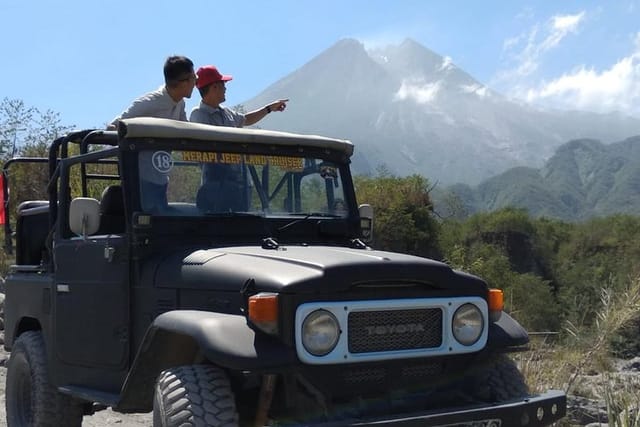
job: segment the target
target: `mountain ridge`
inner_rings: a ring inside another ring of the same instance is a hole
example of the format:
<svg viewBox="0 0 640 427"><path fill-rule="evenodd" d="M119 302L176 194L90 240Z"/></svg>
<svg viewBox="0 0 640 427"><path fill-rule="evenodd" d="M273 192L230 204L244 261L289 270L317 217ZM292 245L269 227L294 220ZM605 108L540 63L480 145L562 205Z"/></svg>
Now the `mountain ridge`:
<svg viewBox="0 0 640 427"><path fill-rule="evenodd" d="M401 44L368 50L356 39L342 39L243 104L249 111L279 98L291 98L286 114L273 114L262 125L271 129L325 135L349 139L354 143L353 170L360 174L373 174L380 165L392 173L402 176L417 173L447 185L459 182L473 185L516 166L541 167L565 141L587 137L611 143L640 133L640 119L616 114L601 115L587 112L547 112L506 98L478 81L451 61L410 39L405 39Z"/></svg>
<svg viewBox="0 0 640 427"><path fill-rule="evenodd" d="M563 220L573 221L617 214L640 215L640 135L607 145L595 139L583 139L570 141L560 146L554 155L540 168L512 168L473 187L463 184L452 186L434 195L435 205L446 208L447 194L457 197L468 213L495 210L509 206L525 209L534 217L548 217Z"/></svg>

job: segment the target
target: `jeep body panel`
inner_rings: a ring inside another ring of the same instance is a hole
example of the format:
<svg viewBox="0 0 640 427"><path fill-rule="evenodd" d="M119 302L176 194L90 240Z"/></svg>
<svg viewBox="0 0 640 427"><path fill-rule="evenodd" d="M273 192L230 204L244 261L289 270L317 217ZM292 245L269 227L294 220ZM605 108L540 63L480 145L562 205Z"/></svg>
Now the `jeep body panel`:
<svg viewBox="0 0 640 427"><path fill-rule="evenodd" d="M5 336L4 345L6 350L11 350L16 337L26 330L43 330L48 337L51 330L50 314L52 309L51 302L51 295L54 287L53 278L49 275L44 275L40 272L24 270L19 272L12 268L5 280L5 296L12 304L5 304Z"/></svg>
<svg viewBox="0 0 640 427"><path fill-rule="evenodd" d="M293 367L298 363L295 353L295 349L287 348L271 337L256 333L248 325L244 316L189 310L178 310L164 313L155 318L145 336L126 382L123 387L122 398L118 403L118 409L125 412L133 410L150 409L154 381L158 372L173 366L187 365L199 360L215 361L216 365L236 370L276 371ZM167 347L174 350L166 353Z"/></svg>
<svg viewBox="0 0 640 427"><path fill-rule="evenodd" d="M238 291L248 279L256 279L258 288L262 291L305 294L344 292L359 284L381 282L396 283L400 285L410 282L418 283L437 295L442 291L449 295L470 295L486 296L486 284L478 278L474 280L469 276L459 276L444 263L413 256L380 251L320 246L302 246L286 245L273 250L256 247L228 247L184 253L177 253L158 261L156 283L158 287L175 287L178 282L181 289L215 289L223 291Z"/></svg>

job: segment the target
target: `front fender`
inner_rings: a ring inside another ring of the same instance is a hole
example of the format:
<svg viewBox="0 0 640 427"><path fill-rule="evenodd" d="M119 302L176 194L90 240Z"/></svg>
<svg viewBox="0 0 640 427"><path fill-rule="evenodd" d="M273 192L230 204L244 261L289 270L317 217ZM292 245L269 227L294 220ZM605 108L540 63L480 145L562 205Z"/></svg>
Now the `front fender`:
<svg viewBox="0 0 640 427"><path fill-rule="evenodd" d="M201 363L206 360L221 367L233 370L276 370L294 365L299 363L294 349L286 346L272 337L257 333L247 325L246 319L242 316L191 310L177 310L165 313L157 317L149 327L142 342L131 369L123 387L121 399L117 406L117 410L124 412L151 410L155 381L160 372L171 367Z"/></svg>
<svg viewBox="0 0 640 427"><path fill-rule="evenodd" d="M508 314L504 312L501 315L499 320L490 324L487 344L487 348L494 350L498 350L502 349L507 350L518 350L529 343L529 336L525 329L514 319Z"/></svg>

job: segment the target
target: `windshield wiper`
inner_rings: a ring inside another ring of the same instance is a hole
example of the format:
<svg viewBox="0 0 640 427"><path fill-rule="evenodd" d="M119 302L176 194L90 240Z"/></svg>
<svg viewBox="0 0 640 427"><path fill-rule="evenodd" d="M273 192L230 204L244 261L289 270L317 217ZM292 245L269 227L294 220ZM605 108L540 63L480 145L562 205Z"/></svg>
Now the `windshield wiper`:
<svg viewBox="0 0 640 427"><path fill-rule="evenodd" d="M251 213L247 212L236 212L232 211L226 212L222 212L206 211L202 214L208 217L221 217L225 218L230 217L241 217L260 218L264 218L264 214Z"/></svg>
<svg viewBox="0 0 640 427"><path fill-rule="evenodd" d="M335 218L342 218L342 216L340 215L323 212L311 212L307 213L291 213L288 215L297 216L303 216L302 218L298 218L278 228L276 232L281 232L297 224L305 221L312 217Z"/></svg>
<svg viewBox="0 0 640 427"><path fill-rule="evenodd" d="M299 212L301 213L295 212L296 213L291 212L293 213L286 213L290 216L302 216L305 218L296 219L296 221L301 220L307 219L314 216L320 217L324 217L337 218L342 217L342 215L335 214L323 212Z"/></svg>

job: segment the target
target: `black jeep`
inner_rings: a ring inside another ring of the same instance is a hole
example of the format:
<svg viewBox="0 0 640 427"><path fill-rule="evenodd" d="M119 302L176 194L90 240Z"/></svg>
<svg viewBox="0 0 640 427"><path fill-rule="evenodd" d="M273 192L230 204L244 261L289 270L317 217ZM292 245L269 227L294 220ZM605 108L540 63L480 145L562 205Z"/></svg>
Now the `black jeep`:
<svg viewBox="0 0 640 427"><path fill-rule="evenodd" d="M48 201L23 201L17 208L14 231L6 221L7 251L15 250L16 261L6 279L6 349L11 351L7 375L6 399L8 426L79 426L84 415L109 406L120 413L153 411L154 426L318 425L327 426L536 426L549 425L566 414L565 394L555 391L530 396L519 370L505 354L527 348L528 335L502 308L502 294L480 279L433 260L374 250L368 246L374 221L370 205L357 205L349 167L353 146L346 140L259 130L227 128L149 118L123 120L116 131L78 131L53 141L48 159L21 159L49 166ZM2 169L7 184L10 167L22 160L14 158Z"/></svg>

